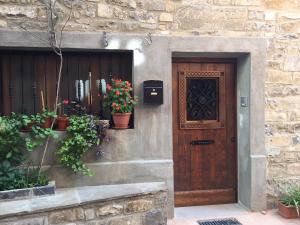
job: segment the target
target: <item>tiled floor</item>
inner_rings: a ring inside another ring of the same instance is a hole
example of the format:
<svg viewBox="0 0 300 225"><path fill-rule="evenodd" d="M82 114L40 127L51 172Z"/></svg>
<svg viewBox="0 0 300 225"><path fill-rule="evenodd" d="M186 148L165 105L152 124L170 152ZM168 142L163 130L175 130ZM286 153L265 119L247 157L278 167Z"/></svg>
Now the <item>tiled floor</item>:
<svg viewBox="0 0 300 225"><path fill-rule="evenodd" d="M266 214L249 212L249 211L238 204L228 204L224 205L202 206L175 208L175 219L168 221L168 225L198 225L197 221L205 219L226 218L235 218L240 221L244 225L300 225L300 219L287 220L278 215L277 210L272 210L267 212Z"/></svg>

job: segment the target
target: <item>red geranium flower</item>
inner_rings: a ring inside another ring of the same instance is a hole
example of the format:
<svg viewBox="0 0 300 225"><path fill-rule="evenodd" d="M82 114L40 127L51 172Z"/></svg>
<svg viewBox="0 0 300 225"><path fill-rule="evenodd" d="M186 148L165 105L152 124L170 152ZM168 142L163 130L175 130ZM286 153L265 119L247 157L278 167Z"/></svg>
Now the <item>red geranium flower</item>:
<svg viewBox="0 0 300 225"><path fill-rule="evenodd" d="M116 94L118 97L120 94L120 93L117 89Z"/></svg>
<svg viewBox="0 0 300 225"><path fill-rule="evenodd" d="M69 105L69 100L63 100L63 104L67 105L68 103Z"/></svg>
<svg viewBox="0 0 300 225"><path fill-rule="evenodd" d="M107 89L109 92L112 88L111 85L107 84Z"/></svg>

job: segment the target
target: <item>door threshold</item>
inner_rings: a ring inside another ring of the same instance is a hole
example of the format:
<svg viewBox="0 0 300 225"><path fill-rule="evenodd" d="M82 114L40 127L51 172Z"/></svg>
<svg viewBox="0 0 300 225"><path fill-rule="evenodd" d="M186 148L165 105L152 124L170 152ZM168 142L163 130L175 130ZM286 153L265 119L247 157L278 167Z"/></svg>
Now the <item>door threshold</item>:
<svg viewBox="0 0 300 225"><path fill-rule="evenodd" d="M201 218L219 218L226 217L226 218L238 215L241 215L250 213L251 212L242 205L243 204L237 203L231 203L229 204L207 205L197 206L179 207L175 207L174 212L175 216L173 217L176 219L182 219Z"/></svg>

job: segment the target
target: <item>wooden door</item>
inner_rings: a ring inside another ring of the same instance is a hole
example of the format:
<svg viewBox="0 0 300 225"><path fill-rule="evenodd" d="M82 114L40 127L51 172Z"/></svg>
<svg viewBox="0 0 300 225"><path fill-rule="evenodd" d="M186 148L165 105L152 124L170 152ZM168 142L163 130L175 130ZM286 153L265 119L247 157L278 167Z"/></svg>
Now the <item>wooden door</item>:
<svg viewBox="0 0 300 225"><path fill-rule="evenodd" d="M174 58L172 66L173 88L172 86L173 98L173 147L174 171L175 206L184 206L214 204L231 203L237 201L237 180L236 127L236 96L235 73L235 61L226 59L192 59Z"/></svg>

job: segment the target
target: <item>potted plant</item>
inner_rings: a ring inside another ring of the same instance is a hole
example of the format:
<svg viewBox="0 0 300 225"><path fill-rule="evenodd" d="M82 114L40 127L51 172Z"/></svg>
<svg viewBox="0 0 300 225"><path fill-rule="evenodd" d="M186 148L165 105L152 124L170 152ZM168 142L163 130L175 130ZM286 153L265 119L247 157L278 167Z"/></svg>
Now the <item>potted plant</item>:
<svg viewBox="0 0 300 225"><path fill-rule="evenodd" d="M24 132L29 132L33 129L32 128L36 121L35 115L29 115L31 116L25 115L20 115L21 127L21 131Z"/></svg>
<svg viewBox="0 0 300 225"><path fill-rule="evenodd" d="M60 110L60 116L57 117L57 130L61 131L65 131L68 126L69 120L69 118L67 114L66 113L66 107L68 106L69 102L69 100L63 100L63 102L58 104L58 106Z"/></svg>
<svg viewBox="0 0 300 225"><path fill-rule="evenodd" d="M279 211L279 213L282 217L290 219L294 218L298 218L300 214L300 188L291 188L287 193L283 195L279 201L278 207Z"/></svg>
<svg viewBox="0 0 300 225"><path fill-rule="evenodd" d="M51 126L54 118L55 119L57 117L55 112L47 110L48 109L43 109L42 112L37 114L36 117L39 121L41 127L44 128L51 128Z"/></svg>
<svg viewBox="0 0 300 225"><path fill-rule="evenodd" d="M105 106L110 108L111 110L112 115L114 124L114 128L119 129L127 129L129 123L130 117L134 107L137 103L137 99L136 97L131 95L132 91L132 87L130 83L131 82L125 81L112 79L112 85L107 84L107 93L104 99Z"/></svg>

